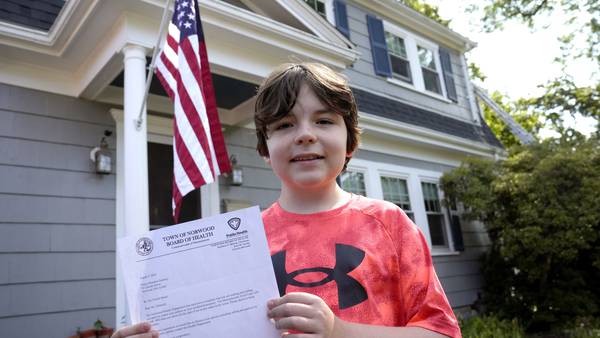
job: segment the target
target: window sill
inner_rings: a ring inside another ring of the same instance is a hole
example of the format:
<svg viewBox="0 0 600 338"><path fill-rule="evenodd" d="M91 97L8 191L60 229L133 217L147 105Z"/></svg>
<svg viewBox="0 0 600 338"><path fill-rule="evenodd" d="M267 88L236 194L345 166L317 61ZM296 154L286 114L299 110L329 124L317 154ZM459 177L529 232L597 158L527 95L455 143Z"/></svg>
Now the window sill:
<svg viewBox="0 0 600 338"><path fill-rule="evenodd" d="M431 251L431 255L432 257L439 256L457 256L461 254L461 252L459 251L453 251L447 248L432 248Z"/></svg>
<svg viewBox="0 0 600 338"><path fill-rule="evenodd" d="M422 90L417 89L414 85L406 83L400 80L393 78L387 78L387 81L392 84L408 89L417 93L422 94L443 102L446 103L453 104L454 102L442 96L442 95L427 91L427 90L422 91Z"/></svg>

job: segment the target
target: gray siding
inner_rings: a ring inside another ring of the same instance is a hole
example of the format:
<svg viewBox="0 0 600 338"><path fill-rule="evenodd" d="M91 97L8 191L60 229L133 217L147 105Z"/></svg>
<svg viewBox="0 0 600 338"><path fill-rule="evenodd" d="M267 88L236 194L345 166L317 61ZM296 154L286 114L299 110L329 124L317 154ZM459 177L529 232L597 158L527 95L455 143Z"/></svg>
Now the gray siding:
<svg viewBox="0 0 600 338"><path fill-rule="evenodd" d="M451 58L458 98L458 103L448 103L400 86L388 82L385 78L375 75L366 20L366 16L369 12L358 5L353 3L348 3L347 8L351 41L356 44L356 48L361 54L360 59L343 73L348 76L351 84L375 93L384 93L401 101L431 111L467 121L471 121L470 107L467 95L465 76L461 64L461 55L456 51L451 50ZM393 23L411 32L410 27L403 26L397 22ZM412 32L418 36L418 32Z"/></svg>
<svg viewBox="0 0 600 338"><path fill-rule="evenodd" d="M226 130L224 135L228 150L229 156L233 155L237 158L238 164L243 170L243 185L235 187L225 183L226 179L222 177L220 179L220 198L242 201L246 201L252 205L259 205L262 210L268 207L279 197L280 184L279 181L270 168L258 154L256 147L256 137L253 129L231 127Z"/></svg>
<svg viewBox="0 0 600 338"><path fill-rule="evenodd" d="M462 229L465 251L455 255L433 257L436 271L452 307L457 308L469 306L475 302L482 288L482 278L480 268L480 258L489 246L489 239L482 223L478 222L463 222ZM365 150L360 150L355 157L366 160L440 172L446 172L453 169L449 166L408 158L399 157Z"/></svg>
<svg viewBox="0 0 600 338"><path fill-rule="evenodd" d="M7 337L66 337L75 333L77 327L89 328L98 317L108 325L114 327L115 305L115 175L100 176L95 174L89 156L90 149L98 145L105 129L115 130L108 106L77 99L0 84L0 332ZM108 141L114 153L114 137Z"/></svg>

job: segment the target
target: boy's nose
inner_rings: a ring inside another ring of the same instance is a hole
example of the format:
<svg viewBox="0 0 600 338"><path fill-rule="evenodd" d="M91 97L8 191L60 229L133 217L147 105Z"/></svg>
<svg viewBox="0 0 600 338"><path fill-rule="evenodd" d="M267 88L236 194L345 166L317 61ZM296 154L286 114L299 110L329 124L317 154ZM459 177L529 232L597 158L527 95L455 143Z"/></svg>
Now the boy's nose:
<svg viewBox="0 0 600 338"><path fill-rule="evenodd" d="M298 127L298 132L295 139L295 143L298 144L310 144L315 142L316 140L316 136L311 127L310 126L306 126L300 125L299 129Z"/></svg>

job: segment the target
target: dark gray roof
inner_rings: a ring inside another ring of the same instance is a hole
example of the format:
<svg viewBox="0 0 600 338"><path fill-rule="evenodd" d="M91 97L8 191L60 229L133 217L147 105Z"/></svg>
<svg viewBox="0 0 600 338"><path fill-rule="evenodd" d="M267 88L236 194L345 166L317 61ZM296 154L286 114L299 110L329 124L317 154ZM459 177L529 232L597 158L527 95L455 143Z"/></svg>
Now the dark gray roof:
<svg viewBox="0 0 600 338"><path fill-rule="evenodd" d="M65 2L64 0L0 0L0 20L9 22L40 30L47 31L51 28L59 13L63 7Z"/></svg>
<svg viewBox="0 0 600 338"><path fill-rule="evenodd" d="M503 146L493 134L487 125L482 119L482 126L465 122L423 109L358 89L353 89L359 110L363 112L421 127L470 140L483 143L502 148Z"/></svg>

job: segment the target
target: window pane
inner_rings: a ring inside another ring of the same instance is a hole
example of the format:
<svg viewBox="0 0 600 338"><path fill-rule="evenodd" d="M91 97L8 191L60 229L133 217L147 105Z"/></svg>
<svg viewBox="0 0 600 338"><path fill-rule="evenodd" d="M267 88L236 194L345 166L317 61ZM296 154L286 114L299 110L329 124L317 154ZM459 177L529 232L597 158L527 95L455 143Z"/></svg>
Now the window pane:
<svg viewBox="0 0 600 338"><path fill-rule="evenodd" d="M426 68L422 68L424 81L426 90L428 90L436 93L441 94L441 90L440 85L438 73L430 70Z"/></svg>
<svg viewBox="0 0 600 338"><path fill-rule="evenodd" d="M366 190L364 181L364 177L363 173L358 172L346 171L340 175L341 187L346 191L351 192L355 194L366 196Z"/></svg>
<svg viewBox="0 0 600 338"><path fill-rule="evenodd" d="M418 46L418 51L419 59L421 66L428 68L435 71L436 70L435 61L434 63L433 53L429 50L422 47Z"/></svg>
<svg viewBox="0 0 600 338"><path fill-rule="evenodd" d="M442 214L427 214L428 221L430 234L432 245L441 246L446 246L446 240L444 222Z"/></svg>
<svg viewBox="0 0 600 338"><path fill-rule="evenodd" d="M407 58L407 55L404 41L403 39L392 34L388 32L385 32L386 39L386 43L388 48L388 52L397 56L401 57L405 59Z"/></svg>
<svg viewBox="0 0 600 338"><path fill-rule="evenodd" d="M410 83L412 82L411 78L410 67L409 62L394 55L390 54L389 56L392 70L393 74L405 81Z"/></svg>
<svg viewBox="0 0 600 338"><path fill-rule="evenodd" d="M391 202L397 205L401 208L408 214L412 210L410 200L408 193L407 185L406 180L398 178L392 177L386 177L382 176L381 180L383 192L383 199L387 201Z"/></svg>
<svg viewBox="0 0 600 338"><path fill-rule="evenodd" d="M304 0L309 6L324 18L326 18L325 4L323 1L317 0Z"/></svg>

